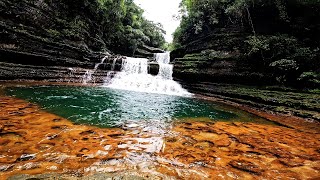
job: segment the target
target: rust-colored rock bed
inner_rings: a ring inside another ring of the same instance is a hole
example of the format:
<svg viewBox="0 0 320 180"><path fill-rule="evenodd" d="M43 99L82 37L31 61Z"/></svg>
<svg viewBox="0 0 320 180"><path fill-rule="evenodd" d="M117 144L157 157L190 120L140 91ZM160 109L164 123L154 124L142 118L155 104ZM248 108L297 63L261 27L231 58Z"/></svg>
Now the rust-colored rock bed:
<svg viewBox="0 0 320 180"><path fill-rule="evenodd" d="M74 178L88 177L95 174L103 174L112 173L121 176L124 172L147 179L295 179L320 179L320 131L307 131L296 126L289 128L282 126L275 126L250 123L200 122L193 120L175 123L168 127L159 128L146 122L139 122L131 123L121 128L106 129L90 126L76 125L65 119L41 110L35 105L19 99L0 95L0 179L13 178L20 174L34 175L51 173L68 175Z"/></svg>

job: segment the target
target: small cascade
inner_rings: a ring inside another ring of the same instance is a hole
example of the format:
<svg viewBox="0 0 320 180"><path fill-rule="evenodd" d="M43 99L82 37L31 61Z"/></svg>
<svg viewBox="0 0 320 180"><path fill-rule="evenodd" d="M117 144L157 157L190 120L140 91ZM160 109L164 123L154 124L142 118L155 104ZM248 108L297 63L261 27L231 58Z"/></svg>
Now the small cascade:
<svg viewBox="0 0 320 180"><path fill-rule="evenodd" d="M148 59L142 58L133 58L127 57L122 63L122 72L124 72L129 75L133 74L137 74L146 75L148 74Z"/></svg>
<svg viewBox="0 0 320 180"><path fill-rule="evenodd" d="M167 53L155 53L155 55L154 55L157 62L163 64L169 64L170 62L170 52L165 52Z"/></svg>
<svg viewBox="0 0 320 180"><path fill-rule="evenodd" d="M169 64L170 62L170 53L168 52L164 53L157 53L155 54L155 58L159 65L159 71L158 76L165 79L171 80L173 79L172 74L173 76L173 65Z"/></svg>
<svg viewBox="0 0 320 180"><path fill-rule="evenodd" d="M68 80L67 82L70 83L71 82L71 78L74 76L75 70L76 69L70 68L67 69L68 75L67 81Z"/></svg>
<svg viewBox="0 0 320 180"><path fill-rule="evenodd" d="M157 76L153 76L148 73L148 59L142 58L136 58L126 57L122 62L121 72L117 73L114 78L110 80L105 82L104 86L111 88L128 90L132 91L136 91L152 93L165 94L173 95L186 96L190 95L180 84L172 80L173 69L173 65L169 65L170 59L170 53L158 53L160 54L155 54L156 60L159 64L159 71Z"/></svg>
<svg viewBox="0 0 320 180"><path fill-rule="evenodd" d="M96 72L100 65L104 64L105 60L111 55L108 53L107 54L104 58L102 58L100 63L95 64L95 66L93 70L87 70L83 76L82 77L82 82L83 84L87 84L88 82L92 81L92 75Z"/></svg>
<svg viewBox="0 0 320 180"><path fill-rule="evenodd" d="M96 71L92 70L87 70L83 76L82 79L82 84L86 84L92 80L92 74Z"/></svg>
<svg viewBox="0 0 320 180"><path fill-rule="evenodd" d="M106 82L104 83L106 83L110 82L113 77L115 73L115 69L116 63L118 59L116 58L114 58L113 61L110 71L107 72L107 75L104 81Z"/></svg>

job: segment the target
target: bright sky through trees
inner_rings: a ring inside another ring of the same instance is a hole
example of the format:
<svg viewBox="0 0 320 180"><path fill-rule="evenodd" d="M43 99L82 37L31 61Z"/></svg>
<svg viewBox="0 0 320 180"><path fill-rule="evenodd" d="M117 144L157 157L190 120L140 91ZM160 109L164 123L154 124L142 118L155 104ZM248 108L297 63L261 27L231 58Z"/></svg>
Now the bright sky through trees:
<svg viewBox="0 0 320 180"><path fill-rule="evenodd" d="M176 20L173 16L178 14L180 0L134 0L136 4L140 6L141 8L145 10L144 16L149 20L153 21L156 23L160 23L163 25L164 29L167 33L165 36L166 41L168 42L172 42L172 34L179 25L179 20Z"/></svg>

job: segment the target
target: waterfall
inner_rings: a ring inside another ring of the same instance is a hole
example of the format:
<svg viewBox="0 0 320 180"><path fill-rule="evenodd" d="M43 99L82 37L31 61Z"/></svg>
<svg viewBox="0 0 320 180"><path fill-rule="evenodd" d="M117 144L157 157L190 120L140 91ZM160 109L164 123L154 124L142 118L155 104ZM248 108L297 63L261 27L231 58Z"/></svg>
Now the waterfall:
<svg viewBox="0 0 320 180"><path fill-rule="evenodd" d="M105 62L105 61L110 55L108 52L107 55L103 58L102 58L100 63L95 64L94 69L92 70L87 70L83 76L82 77L82 82L83 84L87 84L88 82L92 81L92 76L97 70L99 66Z"/></svg>
<svg viewBox="0 0 320 180"><path fill-rule="evenodd" d="M168 52L164 53L157 53L155 54L155 58L158 63L167 64L171 63L170 62L170 53Z"/></svg>
<svg viewBox="0 0 320 180"><path fill-rule="evenodd" d="M105 79L104 78L105 83L106 83L110 82L115 72L115 69L116 63L118 59L116 58L114 58L113 61L111 68L111 70L107 72L107 75Z"/></svg>
<svg viewBox="0 0 320 180"><path fill-rule="evenodd" d="M87 70L83 76L82 77L82 84L86 84L90 81L92 80L92 74L94 73L93 70Z"/></svg>
<svg viewBox="0 0 320 180"><path fill-rule="evenodd" d="M159 65L159 71L158 76L165 79L171 80L173 79L172 74L173 76L173 65L169 64L170 62L170 53L168 52L166 53L157 53L155 54L155 58Z"/></svg>
<svg viewBox="0 0 320 180"><path fill-rule="evenodd" d="M173 69L173 65L169 65L170 59L170 53L160 53L155 55L156 60L159 64L159 71L157 76L153 76L148 73L148 59L142 58L135 58L127 57L123 59L122 64L121 71L114 76L114 78L107 82L103 86L116 89L121 89L133 91L137 91L150 93L167 94L171 95L188 96L190 95L180 84L172 80Z"/></svg>

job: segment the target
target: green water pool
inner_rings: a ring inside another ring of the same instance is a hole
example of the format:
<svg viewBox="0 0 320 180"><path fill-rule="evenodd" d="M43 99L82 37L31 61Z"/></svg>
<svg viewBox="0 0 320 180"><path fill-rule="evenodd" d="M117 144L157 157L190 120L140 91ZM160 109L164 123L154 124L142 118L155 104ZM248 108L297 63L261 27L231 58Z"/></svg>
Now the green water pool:
<svg viewBox="0 0 320 180"><path fill-rule="evenodd" d="M37 104L48 112L61 116L79 124L95 125L101 127L118 127L129 121L139 121L144 120L152 122L153 121L168 123L193 119L198 120L214 121L251 122L267 124L273 124L271 122L235 108L208 101L189 97L185 97L146 93L112 89L101 87L86 87L64 86L22 86L18 87L9 87L5 90L7 95L14 96Z"/></svg>

